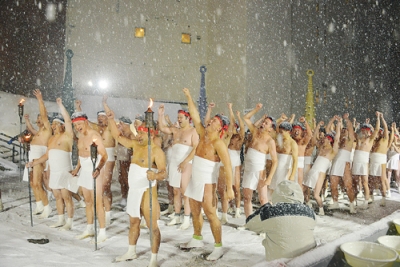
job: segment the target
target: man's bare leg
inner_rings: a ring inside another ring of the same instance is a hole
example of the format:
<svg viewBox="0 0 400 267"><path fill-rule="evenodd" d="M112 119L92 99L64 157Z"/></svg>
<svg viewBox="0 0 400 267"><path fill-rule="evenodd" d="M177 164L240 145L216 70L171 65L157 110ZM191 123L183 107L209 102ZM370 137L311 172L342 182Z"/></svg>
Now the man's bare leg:
<svg viewBox="0 0 400 267"><path fill-rule="evenodd" d="M111 214L112 198L112 194L111 187L113 170L115 165L115 161L107 161L104 168L102 171L103 172L104 170L104 174L102 175L103 179L103 200L105 212L106 221L106 225L110 225L111 221Z"/></svg>
<svg viewBox="0 0 400 267"><path fill-rule="evenodd" d="M42 164L38 164L33 167L32 180L31 186L32 186L33 191L39 210L35 210L34 214L43 213L38 217L41 218L48 218L51 212L51 208L49 205L47 194L43 187L43 166ZM40 211L41 206L43 206L41 210Z"/></svg>
<svg viewBox="0 0 400 267"><path fill-rule="evenodd" d="M62 226L65 224L64 209L64 203L60 189L53 189L53 193L56 200L56 207L58 215L58 221L50 226L52 228L57 228Z"/></svg>
<svg viewBox="0 0 400 267"><path fill-rule="evenodd" d="M244 210L246 218L252 214L253 213L252 202L253 190L248 188L244 188L243 191L243 192Z"/></svg>
<svg viewBox="0 0 400 267"><path fill-rule="evenodd" d="M141 219L137 217L133 217L129 216L130 222L129 232L128 236L129 244L128 251L124 254L120 256L116 257L115 261L119 262L123 261L132 260L137 258L136 250L136 246L138 239L140 235L140 227Z"/></svg>
<svg viewBox="0 0 400 267"><path fill-rule="evenodd" d="M67 212L67 215L68 217L65 224L59 229L61 230L70 230L72 227L73 218L74 214L74 206L72 198L72 194L69 190L65 189L61 189L61 193L63 201L64 201Z"/></svg>
<svg viewBox="0 0 400 267"><path fill-rule="evenodd" d="M317 182L314 189L314 197L318 205L319 209L319 215L323 216L324 215L323 202L321 196L320 196L323 185L325 182L326 174L321 172L320 171L319 176Z"/></svg>
<svg viewBox="0 0 400 267"><path fill-rule="evenodd" d="M338 187L339 181L341 177L335 175L331 175L330 177L331 195L333 200L333 204L329 205L328 209L339 209L338 198Z"/></svg>
<svg viewBox="0 0 400 267"><path fill-rule="evenodd" d="M184 195L184 194L189 183L191 178L192 170L192 164L187 164L187 165L185 169L182 173L181 180L181 195L183 196L184 204L184 220L181 226L180 227L181 231L187 229L190 225L190 215L191 211L190 207L189 198L185 196Z"/></svg>
<svg viewBox="0 0 400 267"><path fill-rule="evenodd" d="M180 223L180 216L182 205L182 200L181 189L178 187L173 187L174 201L174 218L166 225L170 226L175 225Z"/></svg>
<svg viewBox="0 0 400 267"><path fill-rule="evenodd" d="M205 213L209 221L211 229L214 239L214 249L212 253L205 259L212 261L219 259L223 255L222 244L222 230L220 221L216 214L217 203L216 201L215 192L216 188L216 184L206 184L204 188L203 207Z"/></svg>
<svg viewBox="0 0 400 267"><path fill-rule="evenodd" d="M298 168L297 176L299 185L300 185L301 188L303 185L304 169L302 168Z"/></svg>
<svg viewBox="0 0 400 267"><path fill-rule="evenodd" d="M150 197L149 190L146 191L143 195L141 206L141 211L146 222L147 227L150 229L150 223L152 227L152 254L156 254L155 257L157 254L159 250L159 249L161 237L157 222L157 218L159 218L159 213L160 213L159 209L157 193L157 189L154 185L154 187L152 187L152 221L150 221ZM154 266L151 261L149 266Z"/></svg>
<svg viewBox="0 0 400 267"><path fill-rule="evenodd" d="M370 192L368 182L368 175L362 175L361 177L362 181L362 185L364 189L364 193L365 201L364 208L365 208L367 204L368 206L368 202L370 198Z"/></svg>
<svg viewBox="0 0 400 267"><path fill-rule="evenodd" d="M349 199L350 205L350 213L356 213L354 202L356 195L356 193L353 187L353 179L352 179L350 163L348 162L347 161L345 168L343 179L344 186L346 190L347 195Z"/></svg>
<svg viewBox="0 0 400 267"><path fill-rule="evenodd" d="M221 203L222 213L221 218L220 220L221 224L225 224L228 222L227 213L229 205L228 201L225 198L224 194L226 186L225 177L225 170L223 166L219 168L219 175L218 179L217 188L218 193Z"/></svg>
<svg viewBox="0 0 400 267"><path fill-rule="evenodd" d="M235 168L234 177L235 181L235 185L233 185L233 189L235 194L235 206L236 204L235 218L239 218L240 217L241 209L240 211L241 203L241 197L240 186L241 170L241 166L236 166Z"/></svg>
<svg viewBox="0 0 400 267"><path fill-rule="evenodd" d="M380 189L382 197L380 204L380 206L386 206L386 193L388 189L390 192L390 185L389 187L387 186L386 169L386 164L381 164L381 176L379 181L380 185Z"/></svg>

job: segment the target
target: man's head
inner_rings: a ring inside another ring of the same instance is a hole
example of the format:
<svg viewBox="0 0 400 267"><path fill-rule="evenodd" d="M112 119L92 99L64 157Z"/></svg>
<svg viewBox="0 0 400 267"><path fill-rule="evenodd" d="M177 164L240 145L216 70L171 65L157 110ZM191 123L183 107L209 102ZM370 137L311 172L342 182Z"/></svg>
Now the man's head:
<svg viewBox="0 0 400 267"><path fill-rule="evenodd" d="M39 128L43 127L44 125L43 119L42 118L40 114L38 114L37 117L36 123ZM49 117L48 120L50 121Z"/></svg>
<svg viewBox="0 0 400 267"><path fill-rule="evenodd" d="M259 127L259 129L263 131L265 130L269 132L276 129L276 122L275 118L271 117L272 116L267 116L261 123Z"/></svg>
<svg viewBox="0 0 400 267"><path fill-rule="evenodd" d="M98 124L101 126L107 126L108 124L108 119L105 111L103 110L97 112L97 116Z"/></svg>
<svg viewBox="0 0 400 267"><path fill-rule="evenodd" d="M206 128L207 131L216 131L220 133L220 138L222 137L224 133L228 130L229 124L230 123L228 118L227 117L220 114L217 114L211 119Z"/></svg>
<svg viewBox="0 0 400 267"><path fill-rule="evenodd" d="M80 132L78 133L83 133L87 130L88 126L88 118L86 114L82 112L76 112L72 114L71 119L74 127L76 131Z"/></svg>
<svg viewBox="0 0 400 267"><path fill-rule="evenodd" d="M299 122L297 122L293 124L292 127L291 136L292 134L293 139L298 140L299 140L304 137L304 134L306 130L304 126Z"/></svg>
<svg viewBox="0 0 400 267"><path fill-rule="evenodd" d="M333 133L329 133L325 135L325 140L324 138L325 144L328 144L333 147L334 143L335 135Z"/></svg>
<svg viewBox="0 0 400 267"><path fill-rule="evenodd" d="M372 125L371 125L367 123L363 123L360 128L360 130L361 134L365 136L366 137L367 137L371 136L373 132L373 128Z"/></svg>
<svg viewBox="0 0 400 267"><path fill-rule="evenodd" d="M148 145L148 132L149 128L146 127L142 125L139 125L137 129L137 134L136 138L139 144L143 146L146 145ZM153 136L155 132L156 131L150 128L150 133Z"/></svg>
<svg viewBox="0 0 400 267"><path fill-rule="evenodd" d="M134 125L136 129L141 125L143 124L144 120L144 116L139 114L138 114L135 116Z"/></svg>
<svg viewBox="0 0 400 267"><path fill-rule="evenodd" d="M63 132L65 131L65 125L64 118L60 115L58 115L53 118L51 127L54 133Z"/></svg>
<svg viewBox="0 0 400 267"><path fill-rule="evenodd" d="M288 122L285 121L283 122L279 125L279 133L287 133L292 131L292 125Z"/></svg>
<svg viewBox="0 0 400 267"><path fill-rule="evenodd" d="M190 113L184 110L178 110L178 114L177 119L178 119L178 123L181 128L187 126L191 121Z"/></svg>

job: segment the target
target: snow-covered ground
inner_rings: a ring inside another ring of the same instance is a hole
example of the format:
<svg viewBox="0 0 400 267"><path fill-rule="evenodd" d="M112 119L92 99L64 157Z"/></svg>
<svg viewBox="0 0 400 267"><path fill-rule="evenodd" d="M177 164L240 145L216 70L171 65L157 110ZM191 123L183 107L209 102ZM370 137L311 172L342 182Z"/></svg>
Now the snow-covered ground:
<svg viewBox="0 0 400 267"><path fill-rule="evenodd" d="M75 214L73 227L72 231L62 232L49 227L56 219L55 201L50 201L53 208L52 217L42 220L34 217L33 221L34 225L30 226L28 187L27 183L20 181L19 172L0 172L0 185L5 211L0 214L0 266L111 266L115 264L119 266L147 266L151 254L149 250L150 246L148 230L142 228L137 247L138 259L130 262L112 263L115 257L125 253L128 246L128 216L124 211L113 210L111 226L107 228L108 239L98 245L98 250L94 252L94 246L89 239L85 240L78 240L74 238L84 230L86 223L85 213L84 209L77 209ZM366 212L361 210L355 215L349 215L345 201L341 200L342 211L327 212L327 216L321 217L317 216L317 225L314 232L319 247L286 263L283 259L272 262L266 262L264 256L264 248L261 244L263 238L247 230L239 230L235 227L244 224L245 220L244 216L236 219L230 217L229 224L222 227L223 235L224 256L216 262L209 262L204 260L204 256L213 250L213 240L208 222L205 220L203 232L205 247L185 252L179 249L179 244L186 242L190 239L193 233L192 227L186 230L181 230L176 226L166 226L169 218L164 216L158 221L162 237L158 259L160 266L284 266L321 266L320 259L334 254L341 242L364 239L369 235L373 235L378 227L384 229L393 218L400 218L400 214L397 210L399 206L400 196L395 189L392 189L392 197L384 208L379 207L379 196L375 196L375 201ZM112 185L115 204L120 199L118 182L114 181ZM37 239L44 238L49 239L49 243L43 245L28 243L29 238ZM160 203L166 203L165 189L160 187Z"/></svg>

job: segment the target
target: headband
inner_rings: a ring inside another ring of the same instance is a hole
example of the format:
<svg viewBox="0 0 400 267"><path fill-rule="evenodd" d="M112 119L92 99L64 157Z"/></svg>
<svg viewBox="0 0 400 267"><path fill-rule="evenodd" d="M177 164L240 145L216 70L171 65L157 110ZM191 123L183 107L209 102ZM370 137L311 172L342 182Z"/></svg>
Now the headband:
<svg viewBox="0 0 400 267"><path fill-rule="evenodd" d="M329 140L332 146L334 142L334 138L330 135L328 134L325 136L328 140L329 138Z"/></svg>
<svg viewBox="0 0 400 267"><path fill-rule="evenodd" d="M105 111L103 110L98 112L97 111L97 116L102 115L107 116Z"/></svg>
<svg viewBox="0 0 400 267"><path fill-rule="evenodd" d="M58 118L54 118L56 119L53 119L53 123L55 121L61 123L62 124L66 123L65 122Z"/></svg>
<svg viewBox="0 0 400 267"><path fill-rule="evenodd" d="M88 119L84 117L78 117L73 119L72 118L72 123L79 121L84 121Z"/></svg>

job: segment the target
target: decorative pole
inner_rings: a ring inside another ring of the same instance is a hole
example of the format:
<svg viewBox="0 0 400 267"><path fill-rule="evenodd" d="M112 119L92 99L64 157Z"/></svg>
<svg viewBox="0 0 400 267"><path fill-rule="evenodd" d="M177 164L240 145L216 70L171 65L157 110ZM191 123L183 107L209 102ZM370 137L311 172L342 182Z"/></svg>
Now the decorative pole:
<svg viewBox="0 0 400 267"><path fill-rule="evenodd" d="M148 170L150 171L152 166L151 157L151 134L150 129L153 128L153 119L154 113L151 108L153 104L153 101L150 97L150 103L146 112L145 113L145 124L147 128L148 132ZM152 248L152 211L153 213L152 204L152 181L149 180L149 195L150 221L149 225L150 237L150 251Z"/></svg>
<svg viewBox="0 0 400 267"><path fill-rule="evenodd" d="M207 70L205 66L204 65L200 67L201 77L200 93L199 96L198 107L200 115L201 122L204 123L204 119L207 112L207 101L205 83L205 74Z"/></svg>
<svg viewBox="0 0 400 267"><path fill-rule="evenodd" d="M32 134L27 130L25 130L22 137L24 142L26 145L26 153L24 153L26 156L26 162L29 162L29 157L30 143L32 138ZM31 227L33 227L33 223L32 206L32 201L31 190L29 174L30 172L28 166L28 185L29 197L30 211Z"/></svg>
<svg viewBox="0 0 400 267"><path fill-rule="evenodd" d="M308 88L307 93L306 100L305 117L309 125L313 128L313 120L315 117L314 97L313 94L313 85L312 76L314 75L314 71L310 69L306 71L306 73L308 77Z"/></svg>
<svg viewBox="0 0 400 267"><path fill-rule="evenodd" d="M95 252L97 249L97 221L96 196L96 180L94 177L93 181L94 195L94 219L95 237ZM94 142L97 140L93 140L93 141L90 147L91 156L91 160L93 165L93 171L94 173L96 169L97 155L97 144Z"/></svg>
<svg viewBox="0 0 400 267"><path fill-rule="evenodd" d="M22 120L24 113L24 107L23 102L26 100L22 99L21 100L18 105L18 113L20 120L20 133L22 133ZM22 170L21 166L22 156L21 158L22 152L22 146L20 145L19 155L20 159L20 163L19 165L21 181L22 181Z"/></svg>
<svg viewBox="0 0 400 267"><path fill-rule="evenodd" d="M72 50L68 49L66 52L66 56L67 60L64 81L62 89L62 95L63 103L66 109L69 113L70 114L74 113L74 97L73 92L74 90L72 86L72 62L71 60L74 54Z"/></svg>

